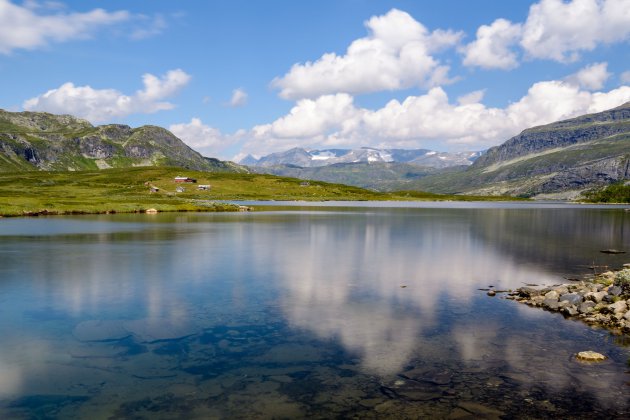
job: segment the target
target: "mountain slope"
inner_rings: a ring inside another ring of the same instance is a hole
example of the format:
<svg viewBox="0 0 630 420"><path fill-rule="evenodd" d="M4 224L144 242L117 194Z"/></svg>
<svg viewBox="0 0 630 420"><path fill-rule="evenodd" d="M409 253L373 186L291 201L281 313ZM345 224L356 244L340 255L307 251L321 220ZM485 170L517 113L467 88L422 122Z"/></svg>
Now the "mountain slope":
<svg viewBox="0 0 630 420"><path fill-rule="evenodd" d="M499 146L490 149L463 172L427 176L413 183L410 188L446 193L503 194L532 196L573 192L577 193L590 188L605 186L617 181L630 178L630 102L614 109L528 129Z"/></svg>
<svg viewBox="0 0 630 420"><path fill-rule="evenodd" d="M251 167L254 172L271 174L281 176L343 184L380 191L390 191L401 190L412 181L436 172L434 168L394 162L386 163L381 162L375 163L361 163L342 163L318 167L302 167L286 165L280 165L268 167Z"/></svg>
<svg viewBox="0 0 630 420"><path fill-rule="evenodd" d="M132 128L126 125L114 124L94 127L87 121L67 115L57 115L35 112L22 112L14 113L0 110L0 171L49 170L87 170L141 166L174 166L198 170L229 171L239 170L238 166L213 159L205 158L189 147L166 129L154 126L147 126Z"/></svg>

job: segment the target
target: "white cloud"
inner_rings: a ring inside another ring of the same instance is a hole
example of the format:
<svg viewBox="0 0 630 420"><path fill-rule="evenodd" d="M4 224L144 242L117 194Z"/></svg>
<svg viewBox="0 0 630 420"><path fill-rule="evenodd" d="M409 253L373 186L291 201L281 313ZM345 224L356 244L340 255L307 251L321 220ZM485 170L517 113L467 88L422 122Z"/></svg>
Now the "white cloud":
<svg viewBox="0 0 630 420"><path fill-rule="evenodd" d="M23 105L24 110L37 111L44 111L54 113L70 114L84 118L96 123L115 119L137 113L150 113L175 108L172 103L163 101L164 99L174 95L189 82L190 76L181 69L168 71L161 79L151 74L142 75L144 89L137 91L134 95L128 96L114 89L95 89L89 86L76 86L70 82L36 97L26 100Z"/></svg>
<svg viewBox="0 0 630 420"><path fill-rule="evenodd" d="M286 99L315 98L321 95L339 93L362 93L409 88L414 86L427 87L448 83L448 66L441 65L431 54L458 42L463 34L450 31L438 30L431 33L420 23L403 11L393 9L384 15L373 17L365 23L369 33L366 37L355 40L348 48L345 55L330 53L325 54L316 61L293 65L289 72L282 77L273 80L272 86L280 90L280 96Z"/></svg>
<svg viewBox="0 0 630 420"><path fill-rule="evenodd" d="M7 0L0 0L0 53L7 54L16 49L33 49L45 46L52 42L62 42L74 39L86 38L102 27L122 22L130 19L131 15L126 11L108 12L102 9L96 9L83 13L71 13L39 14L40 7L36 7L37 3L32 2L22 6L14 4Z"/></svg>
<svg viewBox="0 0 630 420"><path fill-rule="evenodd" d="M169 127L170 131L185 142L187 145L203 154L205 156L221 156L224 150L234 144L240 137L243 133L239 132L232 135L227 135L223 134L216 128L206 125L198 118L192 118L189 123L174 124Z"/></svg>
<svg viewBox="0 0 630 420"><path fill-rule="evenodd" d="M575 0L568 2L560 0L543 0L531 6L527 20L523 27L523 34L521 45L530 58L548 59L565 62L578 60L580 52L594 50L598 44L625 41L630 37L630 2L626 0Z"/></svg>
<svg viewBox="0 0 630 420"><path fill-rule="evenodd" d="M439 87L433 88L423 95L407 97L403 102L392 100L380 109L372 110L355 106L352 97L346 94L328 95L314 100L306 99L299 101L289 114L269 124L254 127L248 134L249 138L242 150L243 154L262 155L295 147L359 147L364 146L414 148L424 147L427 142L442 144L441 150L455 148L473 150L479 150L501 143L524 129L588 113L598 112L615 107L630 100L630 87L625 86L606 92L589 92L568 81L544 81L533 84L520 100L503 108L489 107L481 103L483 92L476 91L459 98L457 103L451 103L445 91Z"/></svg>
<svg viewBox="0 0 630 420"><path fill-rule="evenodd" d="M238 89L233 90L231 99L230 100L229 105L232 107L240 107L246 105L248 100L248 95L242 88L238 88Z"/></svg>
<svg viewBox="0 0 630 420"><path fill-rule="evenodd" d="M597 90L602 89L605 83L611 75L607 70L607 62L595 63L585 67L567 78L568 81L588 90Z"/></svg>
<svg viewBox="0 0 630 420"><path fill-rule="evenodd" d="M467 105L475 103L482 102L481 101L485 95L485 90L477 90L461 96L457 98L457 102L461 105Z"/></svg>
<svg viewBox="0 0 630 420"><path fill-rule="evenodd" d="M624 71L624 72L620 74L619 78L620 78L621 83L626 84L630 84L630 71Z"/></svg>
<svg viewBox="0 0 630 420"><path fill-rule="evenodd" d="M140 40L152 37L160 34L166 29L168 25L166 20L163 15L158 14L151 18L144 16L138 16L138 19L143 22L143 26L137 28L132 31L130 37L135 40Z"/></svg>
<svg viewBox="0 0 630 420"><path fill-rule="evenodd" d="M630 2L626 0L542 0L531 6L526 21L522 23L513 23L504 19L497 19L490 25L483 25L478 28L475 40L459 50L464 54L463 65L487 68L512 69L519 65L516 49L518 45L527 59L547 59L562 62L572 62L578 60L581 52L594 50L598 45L627 41L630 37Z"/></svg>
<svg viewBox="0 0 630 420"><path fill-rule="evenodd" d="M518 62L516 54L511 48L520 38L522 29L520 24L516 24L504 19L497 19L489 26L483 25L478 28L475 40L463 48L464 56L463 64L467 66L476 66L484 68L490 68L511 69L518 66Z"/></svg>

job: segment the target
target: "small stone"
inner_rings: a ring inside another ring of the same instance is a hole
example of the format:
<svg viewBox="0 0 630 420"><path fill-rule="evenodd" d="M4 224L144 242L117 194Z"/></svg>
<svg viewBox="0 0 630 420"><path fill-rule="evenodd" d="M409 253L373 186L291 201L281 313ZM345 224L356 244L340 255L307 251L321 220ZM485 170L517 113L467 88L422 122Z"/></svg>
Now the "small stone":
<svg viewBox="0 0 630 420"><path fill-rule="evenodd" d="M157 214L158 212L158 210L154 208L150 208L144 211L146 212L144 213L149 214Z"/></svg>
<svg viewBox="0 0 630 420"><path fill-rule="evenodd" d="M557 310L558 308L558 300L556 299L550 299L546 298L543 302L542 305L546 308L550 310Z"/></svg>
<svg viewBox="0 0 630 420"><path fill-rule="evenodd" d="M599 291L601 292L595 292L587 293L584 297L585 299L590 300L596 303L600 303L607 294L607 292L603 291Z"/></svg>
<svg viewBox="0 0 630 420"><path fill-rule="evenodd" d="M568 293L570 294L565 294L560 296L559 300L562 301L566 301L570 302L571 305L577 305L583 301L583 296L578 293Z"/></svg>
<svg viewBox="0 0 630 420"><path fill-rule="evenodd" d="M625 313L628 309L628 307L625 301L618 301L608 306L612 313L616 314L619 313Z"/></svg>
<svg viewBox="0 0 630 420"><path fill-rule="evenodd" d="M547 292L544 296L546 300L549 299L554 299L557 301L559 297L560 296L558 292L554 290Z"/></svg>
<svg viewBox="0 0 630 420"><path fill-rule="evenodd" d="M612 286L608 288L608 295L618 296L621 294L622 290L619 286Z"/></svg>
<svg viewBox="0 0 630 420"><path fill-rule="evenodd" d="M578 307L578 311L581 313L587 313L592 312L594 307L596 306L595 302L591 301L586 301L581 303Z"/></svg>
<svg viewBox="0 0 630 420"><path fill-rule="evenodd" d="M497 293L493 290L489 290L487 293L488 296L495 296L496 294Z"/></svg>
<svg viewBox="0 0 630 420"><path fill-rule="evenodd" d="M578 310L575 308L576 307L571 305L562 309L562 313L568 316L572 317L578 315Z"/></svg>
<svg viewBox="0 0 630 420"><path fill-rule="evenodd" d="M602 361L608 358L606 356L596 352L592 351L582 351L577 354L576 357L578 360L589 361Z"/></svg>
<svg viewBox="0 0 630 420"><path fill-rule="evenodd" d="M519 295L526 298L530 298L535 296L539 296L541 293L541 291L532 287L522 287L518 289L518 291Z"/></svg>
<svg viewBox="0 0 630 420"><path fill-rule="evenodd" d="M630 263L625 263L627 264L623 264L623 268L630 268Z"/></svg>
<svg viewBox="0 0 630 420"><path fill-rule="evenodd" d="M630 321L630 311L628 311L628 313L627 311L623 317L626 321Z"/></svg>
<svg viewBox="0 0 630 420"><path fill-rule="evenodd" d="M565 300L566 301L559 301L558 304L558 308L561 310L567 307L571 306L571 304L570 302Z"/></svg>

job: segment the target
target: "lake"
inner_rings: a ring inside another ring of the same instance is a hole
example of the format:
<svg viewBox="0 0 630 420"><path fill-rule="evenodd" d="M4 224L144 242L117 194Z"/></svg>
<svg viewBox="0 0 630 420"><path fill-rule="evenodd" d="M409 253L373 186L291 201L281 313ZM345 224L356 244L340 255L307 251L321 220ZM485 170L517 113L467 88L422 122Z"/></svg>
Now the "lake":
<svg viewBox="0 0 630 420"><path fill-rule="evenodd" d="M553 285L606 267L617 268L630 261L630 254L610 255L598 252L606 248L630 250L630 213L618 207L549 204L479 203L296 203L274 203L275 208L265 211L253 202L256 212L227 214L197 213L144 214L0 219L0 418L32 419L165 418L499 418L628 418L630 414L630 339L497 296L490 298L482 288L515 289L526 284ZM575 361L575 353L590 349L608 355L606 362L591 364Z"/></svg>

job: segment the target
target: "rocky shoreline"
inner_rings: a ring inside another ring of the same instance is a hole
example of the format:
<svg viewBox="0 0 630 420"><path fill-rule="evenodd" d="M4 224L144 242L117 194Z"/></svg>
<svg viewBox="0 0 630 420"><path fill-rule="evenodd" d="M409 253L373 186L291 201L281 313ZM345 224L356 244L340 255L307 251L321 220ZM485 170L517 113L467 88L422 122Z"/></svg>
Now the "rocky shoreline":
<svg viewBox="0 0 630 420"><path fill-rule="evenodd" d="M513 291L507 291L506 298L521 303L555 312L559 312L568 318L575 318L592 325L597 325L618 333L630 334L630 264L624 264L623 269L616 271L608 271L584 280L576 281L569 284L561 284L548 287L537 286L533 285L519 288ZM499 291L489 290L488 295L496 295Z"/></svg>

